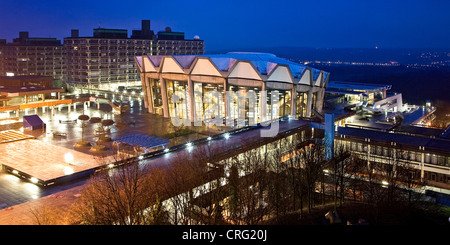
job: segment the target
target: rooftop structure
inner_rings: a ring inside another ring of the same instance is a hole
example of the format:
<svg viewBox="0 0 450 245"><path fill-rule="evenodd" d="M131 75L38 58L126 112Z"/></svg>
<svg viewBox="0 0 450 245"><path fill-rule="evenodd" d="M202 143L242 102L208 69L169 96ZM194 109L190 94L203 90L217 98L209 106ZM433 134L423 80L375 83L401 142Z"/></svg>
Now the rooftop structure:
<svg viewBox="0 0 450 245"><path fill-rule="evenodd" d="M353 110L356 115L347 114L349 116L338 125L342 126L348 123L354 125L367 128L375 128L379 129L390 130L402 125L426 125L429 121L433 119L433 114L435 110L429 103L425 106L409 105L403 102L401 93L390 92L392 85L363 83L330 81L327 85L325 100L328 112L332 111L335 113L346 110L348 111Z"/></svg>

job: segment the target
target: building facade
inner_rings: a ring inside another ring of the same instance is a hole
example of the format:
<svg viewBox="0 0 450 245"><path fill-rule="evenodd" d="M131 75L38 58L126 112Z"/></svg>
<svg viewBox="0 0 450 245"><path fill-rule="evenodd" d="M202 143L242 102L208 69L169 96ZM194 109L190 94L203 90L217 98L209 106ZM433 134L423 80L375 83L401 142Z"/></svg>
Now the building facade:
<svg viewBox="0 0 450 245"><path fill-rule="evenodd" d="M143 88L145 105L149 112L167 117L184 117L179 113L184 111L191 122L210 119L205 116L208 109L216 105L224 109L219 112L218 118L236 119L245 114L245 119L254 118L258 123L281 117L309 117L321 113L325 88L329 77L329 73L276 57L275 55L262 53L228 53L221 55L163 55L155 56L145 55L136 57L136 62L141 78ZM254 93L256 100L254 110L250 110L248 103L240 108L238 94ZM179 103L173 100L173 94L185 95ZM183 99L193 103L185 103L181 106ZM227 97L227 92L231 92L232 97ZM184 105L190 107L183 110Z"/></svg>
<svg viewBox="0 0 450 245"><path fill-rule="evenodd" d="M101 90L116 91L124 87L141 87L140 77L134 61L134 56L165 54L203 54L203 41L197 40L184 40L184 32L181 39L173 40L165 40L169 39L171 32L164 32L168 35L161 35L161 40L154 33L151 29L150 20L143 20L141 30L133 30L132 35L128 38L128 31L123 29L112 29L98 28L94 29L92 37L78 37L78 30L73 30L71 37L64 39L64 47L66 51L66 61L65 81L74 87L88 92L92 90ZM194 45L200 49L192 49L193 43L202 45Z"/></svg>
<svg viewBox="0 0 450 245"><path fill-rule="evenodd" d="M37 38L29 37L29 32L19 32L19 38L14 39L12 43L7 43L6 40L0 42L0 76L50 76L57 80L62 80L64 72L64 50L60 40L53 38Z"/></svg>
<svg viewBox="0 0 450 245"><path fill-rule="evenodd" d="M181 32L172 32L171 28L167 27L164 32L158 32L158 39L156 42L156 51L153 55L195 55L204 54L204 41L197 36L196 36L191 40L185 40L185 33Z"/></svg>
<svg viewBox="0 0 450 245"><path fill-rule="evenodd" d="M362 159L367 160L368 164L373 163L379 163L387 165L404 165L413 170L414 177L426 182L430 186L441 188L450 189L450 142L448 136L442 137L419 135L402 133L386 132L375 130L364 129L353 127L339 127L336 133L335 144L345 145L345 148L356 154Z"/></svg>

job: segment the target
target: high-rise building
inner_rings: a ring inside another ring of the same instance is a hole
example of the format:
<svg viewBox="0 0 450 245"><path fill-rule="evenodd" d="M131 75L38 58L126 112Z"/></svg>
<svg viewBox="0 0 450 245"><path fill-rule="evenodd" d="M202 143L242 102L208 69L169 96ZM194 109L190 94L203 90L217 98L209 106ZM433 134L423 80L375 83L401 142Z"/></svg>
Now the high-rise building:
<svg viewBox="0 0 450 245"><path fill-rule="evenodd" d="M56 80L63 80L64 60L64 50L60 40L53 38L43 38L29 37L29 32L20 32L19 37L14 39L12 43L7 43L4 39L0 41L0 76L11 76L15 75L20 76L38 75L41 76L51 76Z"/></svg>
<svg viewBox="0 0 450 245"><path fill-rule="evenodd" d="M185 40L185 32L172 32L171 28L168 27L163 31L158 32L158 39L156 45L157 47L155 55L198 55L204 53L204 41L197 36L196 36L191 40Z"/></svg>
<svg viewBox="0 0 450 245"><path fill-rule="evenodd" d="M66 64L65 75L65 82L76 88L83 89L115 90L122 86L140 86L140 79L135 66L133 56L152 53L153 39L137 38L127 38L127 30L96 28L92 37L79 37L76 30L72 30L72 36L64 39L64 46L66 53L65 60Z"/></svg>
<svg viewBox="0 0 450 245"><path fill-rule="evenodd" d="M128 37L128 31L124 29L111 29L99 28L93 29L93 37L79 37L79 30L72 30L72 36L64 39L64 45L66 53L66 64L65 81L77 89L81 89L87 92L93 90L105 90L114 91L124 87L141 87L140 77L134 61L134 56L166 54L203 54L204 50L203 41L198 38L191 40L185 40L184 33L172 32L167 27L164 33L160 32L156 36L151 29L150 20L142 20L142 25L141 30L133 30L130 37ZM170 38L176 36L176 40Z"/></svg>

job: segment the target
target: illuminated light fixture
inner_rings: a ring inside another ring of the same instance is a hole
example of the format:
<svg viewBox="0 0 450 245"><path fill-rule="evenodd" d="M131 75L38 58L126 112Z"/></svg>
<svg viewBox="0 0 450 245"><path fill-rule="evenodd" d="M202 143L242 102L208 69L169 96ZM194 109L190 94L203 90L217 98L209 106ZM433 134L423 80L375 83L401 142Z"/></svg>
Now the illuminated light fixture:
<svg viewBox="0 0 450 245"><path fill-rule="evenodd" d="M141 155L137 158L140 160L144 159L144 156Z"/></svg>
<svg viewBox="0 0 450 245"><path fill-rule="evenodd" d="M6 72L6 76L10 77L15 76L15 73L10 72Z"/></svg>
<svg viewBox="0 0 450 245"><path fill-rule="evenodd" d="M212 140L212 137L208 136L207 139L208 141Z"/></svg>
<svg viewBox="0 0 450 245"><path fill-rule="evenodd" d="M106 165L110 168L113 168L114 166L115 165L111 163L111 164Z"/></svg>
<svg viewBox="0 0 450 245"><path fill-rule="evenodd" d="M73 154L69 152L67 152L64 156L66 164L67 163L72 163L74 159Z"/></svg>
<svg viewBox="0 0 450 245"><path fill-rule="evenodd" d="M386 181L382 181L382 185L384 186L388 186L386 185L390 184Z"/></svg>
<svg viewBox="0 0 450 245"><path fill-rule="evenodd" d="M16 170L13 170L12 173L17 175L18 174L20 173Z"/></svg>
<svg viewBox="0 0 450 245"><path fill-rule="evenodd" d="M224 136L225 139L229 139L230 138L230 134L229 133L225 133Z"/></svg>
<svg viewBox="0 0 450 245"><path fill-rule="evenodd" d="M30 180L32 183L38 183L38 179L34 177L31 177Z"/></svg>
<svg viewBox="0 0 450 245"><path fill-rule="evenodd" d="M326 174L330 173L329 172L329 170L325 169L322 171Z"/></svg>
<svg viewBox="0 0 450 245"><path fill-rule="evenodd" d="M164 151L165 153L169 152L169 148L165 148Z"/></svg>
<svg viewBox="0 0 450 245"><path fill-rule="evenodd" d="M193 146L194 145L190 142L189 142L186 144L188 151L192 150Z"/></svg>

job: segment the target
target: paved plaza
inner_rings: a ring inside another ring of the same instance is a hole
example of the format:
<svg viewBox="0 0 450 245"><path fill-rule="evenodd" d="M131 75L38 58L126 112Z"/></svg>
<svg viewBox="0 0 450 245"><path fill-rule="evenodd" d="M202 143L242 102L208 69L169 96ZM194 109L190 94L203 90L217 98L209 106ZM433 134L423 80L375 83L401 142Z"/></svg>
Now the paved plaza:
<svg viewBox="0 0 450 245"><path fill-rule="evenodd" d="M89 154L59 146L43 142L33 139L27 139L8 143L0 144L0 161L3 166L13 169L19 173L25 174L31 178L36 182L50 184L54 181L63 177L73 175L83 171L96 168L108 161L100 161Z"/></svg>
<svg viewBox="0 0 450 245"><path fill-rule="evenodd" d="M79 197L84 185L69 188L50 195L45 195L39 198L18 204L13 206L0 209L0 225L31 224L36 224L36 219L33 213L40 212L44 212L50 209L53 217L63 217L57 220L58 224L67 224L67 217L63 214L67 214L73 204ZM219 147L224 151L237 149L242 147L250 139L256 140L261 139L261 130L267 130L266 127L242 132L227 138L222 137L208 143L212 148ZM195 153L197 149L202 149L195 146L192 149L186 148L176 151L167 153L162 156L143 160L141 164L149 164L153 166L163 166L171 163L171 159L180 159L180 157L186 157L186 154L190 155ZM287 132L308 124L308 122L298 120L282 121L279 126L279 133ZM37 186L32 187L37 189Z"/></svg>

